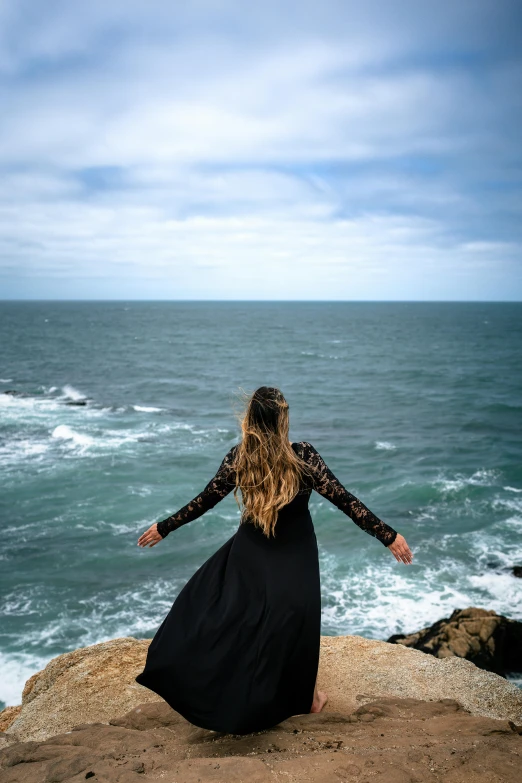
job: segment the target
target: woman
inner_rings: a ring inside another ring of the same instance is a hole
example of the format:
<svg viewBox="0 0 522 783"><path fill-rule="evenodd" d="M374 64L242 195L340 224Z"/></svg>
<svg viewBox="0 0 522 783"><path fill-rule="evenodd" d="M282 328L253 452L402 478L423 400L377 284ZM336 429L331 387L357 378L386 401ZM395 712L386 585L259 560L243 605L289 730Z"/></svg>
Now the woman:
<svg viewBox="0 0 522 783"><path fill-rule="evenodd" d="M293 715L321 711L328 697L316 687L320 645L321 600L317 542L308 506L312 488L334 504L364 530L388 547L399 562L412 563L412 554L403 536L373 514L364 504L342 486L309 442L289 443L289 407L283 395L277 388L262 386L251 395L241 422L242 440L228 451L216 475L198 496L172 516L152 525L138 540L139 547L154 546L167 535L212 508L233 490L242 514L237 532L199 568L184 586L150 644L144 669L135 680L158 694L191 723L206 729L235 734L244 734L269 728Z"/></svg>

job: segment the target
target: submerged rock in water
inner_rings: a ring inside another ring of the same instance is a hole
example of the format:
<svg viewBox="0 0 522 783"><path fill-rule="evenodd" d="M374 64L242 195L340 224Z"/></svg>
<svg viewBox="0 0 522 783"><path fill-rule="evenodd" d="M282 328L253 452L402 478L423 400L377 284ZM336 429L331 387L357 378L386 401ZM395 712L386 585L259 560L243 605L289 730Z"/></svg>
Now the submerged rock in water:
<svg viewBox="0 0 522 783"><path fill-rule="evenodd" d="M471 661L479 668L496 673L503 677L512 672L522 672L522 622L499 615L494 611L473 607L454 610L449 618L444 618L431 625L409 635L395 634L388 638L386 642L404 645L440 658L457 657Z"/></svg>

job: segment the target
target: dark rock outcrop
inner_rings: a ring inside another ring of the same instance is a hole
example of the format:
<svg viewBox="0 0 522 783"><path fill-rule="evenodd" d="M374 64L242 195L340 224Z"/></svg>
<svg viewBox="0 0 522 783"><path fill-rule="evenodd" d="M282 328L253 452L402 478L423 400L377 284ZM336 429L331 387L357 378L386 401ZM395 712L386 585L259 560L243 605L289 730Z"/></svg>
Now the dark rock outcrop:
<svg viewBox="0 0 522 783"><path fill-rule="evenodd" d="M443 618L432 625L407 635L395 634L388 638L386 642L400 644L430 654L438 658L459 657L470 661L480 668L504 676L513 672L522 672L522 622L499 615L494 611L473 607L462 609L455 609L449 618Z"/></svg>

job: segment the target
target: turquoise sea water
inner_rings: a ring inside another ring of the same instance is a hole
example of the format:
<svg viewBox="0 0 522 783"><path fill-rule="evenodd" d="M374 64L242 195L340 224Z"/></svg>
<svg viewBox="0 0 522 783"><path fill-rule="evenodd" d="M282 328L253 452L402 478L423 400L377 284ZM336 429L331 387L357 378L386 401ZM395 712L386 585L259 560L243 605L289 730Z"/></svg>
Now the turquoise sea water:
<svg viewBox="0 0 522 783"><path fill-rule="evenodd" d="M239 434L234 412L239 386L249 391L263 384L280 386L291 406L291 439L311 441L344 485L406 538L414 554L413 565L399 564L388 550L315 492L310 505L320 548L324 634L358 634L383 640L393 633L414 631L471 604L522 620L522 580L511 575L511 566L522 563L522 303L349 303L4 302L0 304L0 441L2 546L0 556L0 706L20 703L24 681L59 653L120 636L152 637L187 578L237 529L238 513L233 496L151 549L137 548L137 538L150 524L176 511L204 487Z"/></svg>

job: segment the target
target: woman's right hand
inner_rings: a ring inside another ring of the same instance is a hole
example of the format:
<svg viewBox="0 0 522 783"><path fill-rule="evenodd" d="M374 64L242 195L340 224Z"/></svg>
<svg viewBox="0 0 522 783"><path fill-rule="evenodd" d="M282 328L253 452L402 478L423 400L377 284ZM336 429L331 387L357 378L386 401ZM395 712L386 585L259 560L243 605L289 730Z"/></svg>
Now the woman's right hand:
<svg viewBox="0 0 522 783"><path fill-rule="evenodd" d="M137 542L139 547L152 547L161 541L162 537L157 530L157 523L153 523L140 537Z"/></svg>
<svg viewBox="0 0 522 783"><path fill-rule="evenodd" d="M397 561L407 564L412 564L413 555L404 537L399 532L394 541L387 547L394 555Z"/></svg>

